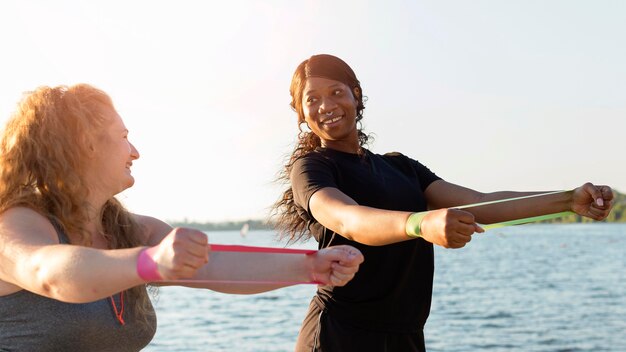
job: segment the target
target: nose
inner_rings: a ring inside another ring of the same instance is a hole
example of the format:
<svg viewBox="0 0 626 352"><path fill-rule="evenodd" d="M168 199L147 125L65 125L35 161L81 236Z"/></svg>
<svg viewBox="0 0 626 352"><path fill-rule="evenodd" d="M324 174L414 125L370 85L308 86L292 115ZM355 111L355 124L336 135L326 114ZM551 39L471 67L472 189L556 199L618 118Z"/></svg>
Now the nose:
<svg viewBox="0 0 626 352"><path fill-rule="evenodd" d="M319 114L325 114L332 111L336 109L337 105L335 101L332 98L328 97L322 97L321 100L318 110Z"/></svg>
<svg viewBox="0 0 626 352"><path fill-rule="evenodd" d="M139 158L140 156L139 152L138 151L132 143L128 143L130 144L130 154L132 159L135 160Z"/></svg>

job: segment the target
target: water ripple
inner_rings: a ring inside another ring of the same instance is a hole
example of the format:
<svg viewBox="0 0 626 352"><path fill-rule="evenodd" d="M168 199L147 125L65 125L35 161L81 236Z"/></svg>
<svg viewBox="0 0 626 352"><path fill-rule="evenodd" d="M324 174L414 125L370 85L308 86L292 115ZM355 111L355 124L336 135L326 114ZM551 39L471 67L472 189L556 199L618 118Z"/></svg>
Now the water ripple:
<svg viewBox="0 0 626 352"><path fill-rule="evenodd" d="M591 225L532 225L501 229L477 236L467 247L459 250L436 249L436 271L431 315L425 329L427 347L429 352L510 351L555 352L626 352L626 225L595 224ZM309 285L300 285L258 295L228 295L205 290L171 287L161 288L156 306L159 324L157 334L145 351L246 351L257 352L292 351L299 328L315 288ZM212 242L223 243L278 246L269 232L250 232L244 241L237 232L211 233Z"/></svg>

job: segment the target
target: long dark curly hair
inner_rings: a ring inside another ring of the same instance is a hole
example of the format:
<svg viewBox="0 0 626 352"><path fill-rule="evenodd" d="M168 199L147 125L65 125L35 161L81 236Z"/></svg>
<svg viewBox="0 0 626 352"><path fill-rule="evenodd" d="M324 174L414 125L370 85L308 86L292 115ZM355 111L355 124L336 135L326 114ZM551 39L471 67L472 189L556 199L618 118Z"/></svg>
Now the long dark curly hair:
<svg viewBox="0 0 626 352"><path fill-rule="evenodd" d="M285 240L289 243L307 240L311 235L307 227L307 222L299 214L297 206L294 202L290 179L290 174L295 161L321 146L321 140L314 132L302 130L302 125L305 121L302 103L303 91L308 77L322 77L342 82L351 88L358 103L356 109L356 121L358 126L363 117L364 103L364 97L360 83L351 67L338 57L326 54L313 55L308 59L303 61L295 70L290 87L291 102L290 106L297 113L298 137L295 148L288 158L284 167L278 175L278 181L287 185L282 195L272 207L271 218L281 240ZM361 127L357 127L359 145L362 147L368 143L369 136L363 132Z"/></svg>

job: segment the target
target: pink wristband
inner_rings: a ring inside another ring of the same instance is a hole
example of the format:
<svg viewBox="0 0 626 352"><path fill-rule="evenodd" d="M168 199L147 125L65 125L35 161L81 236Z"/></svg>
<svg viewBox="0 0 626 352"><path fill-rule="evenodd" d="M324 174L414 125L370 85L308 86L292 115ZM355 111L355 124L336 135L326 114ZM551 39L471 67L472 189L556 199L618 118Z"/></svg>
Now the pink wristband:
<svg viewBox="0 0 626 352"><path fill-rule="evenodd" d="M152 247L142 250L140 253L137 261L137 265L136 269L139 277L148 282L163 280L159 272L157 263L153 260L152 255L154 251L156 251L157 247Z"/></svg>

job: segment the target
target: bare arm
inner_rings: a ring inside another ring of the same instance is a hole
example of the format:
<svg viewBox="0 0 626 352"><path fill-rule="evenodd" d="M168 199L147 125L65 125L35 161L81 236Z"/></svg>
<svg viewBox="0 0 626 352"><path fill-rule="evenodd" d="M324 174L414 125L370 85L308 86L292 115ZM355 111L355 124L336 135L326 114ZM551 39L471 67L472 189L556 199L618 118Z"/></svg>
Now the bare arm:
<svg viewBox="0 0 626 352"><path fill-rule="evenodd" d="M308 205L314 217L324 226L351 240L361 243L374 246L390 244L413 239L407 235L406 227L408 218L412 212L394 211L361 206L336 188L323 188L312 195ZM445 211L430 213L426 221L430 223L430 231L422 237L429 242L449 248L458 248L462 247L471 240L471 234L477 231L482 231L474 222L474 217L470 213L462 211Z"/></svg>
<svg viewBox="0 0 626 352"><path fill-rule="evenodd" d="M460 248L470 241L473 233L483 231L475 222L488 224L503 221L571 210L579 214L598 220L605 218L609 213L613 196L611 189L606 186L595 186L588 183L570 192L532 198L526 200L458 210L448 208L469 204L542 193L543 192L514 192L508 191L489 193L482 193L440 180L428 186L425 193L430 209L440 209L428 213L422 220L421 233L423 238L432 243L448 248ZM411 212L393 211L362 206L336 188L326 187L314 193L309 200L309 208L315 219L325 227L351 240L368 245L384 245L412 239L406 233L406 222Z"/></svg>
<svg viewBox="0 0 626 352"><path fill-rule="evenodd" d="M597 186L587 183L574 190L520 200L463 209L473 214L477 222L487 224L566 211L573 211L581 215L600 220L606 217L610 211L613 195L610 188L605 186ZM505 191L489 193L483 193L444 181L440 180L434 182L426 189L425 194L429 205L434 209L445 208L451 208L464 205L538 194L547 192L519 192Z"/></svg>
<svg viewBox="0 0 626 352"><path fill-rule="evenodd" d="M103 298L120 291L144 283L136 274L135 265L140 248L117 250L101 250L79 246L59 244L55 230L48 219L28 208L11 208L0 215L0 294L6 294L23 289L57 300L76 303L88 302Z"/></svg>
<svg viewBox="0 0 626 352"><path fill-rule="evenodd" d="M438 209L425 214L419 226L419 231L424 239L447 248L460 248L470 241L473 232L482 232L476 221L487 224L566 211L572 211L599 221L609 215L613 196L611 189L606 186L595 186L589 183L568 192L562 192L544 196L528 198L523 200L466 208L462 210L451 208L459 206L509 198L538 194L543 192L506 192L482 193L440 180L434 182L426 189L425 194L429 204L433 208ZM469 226L474 226L474 231L469 231Z"/></svg>
<svg viewBox="0 0 626 352"><path fill-rule="evenodd" d="M522 200L514 202L506 202L497 204L465 209L473 214L478 222L485 224L557 212L565 211L569 201L572 195L560 193L546 197L542 199L534 199ZM496 200L540 194L546 192L522 192L504 191L489 193L483 193L441 180L432 183L426 190L425 195L431 209L451 208L471 204L481 203Z"/></svg>
<svg viewBox="0 0 626 352"><path fill-rule="evenodd" d="M74 303L91 302L132 287L146 283L137 273L137 260L139 253L148 247L114 250L103 250L74 245L58 244L56 231L48 219L28 208L12 208L0 215L0 295L5 295L24 289L57 300ZM300 281L316 280L333 285L344 285L353 277L364 258L359 251L349 246L338 246L322 250L311 256L282 256L278 259L262 255L257 258L246 257L246 261L242 261L240 254L214 253L210 261L206 235L194 229L173 229L164 235L162 233L170 227L155 219L147 217L137 217L146 226L149 242L162 238L158 244L154 259L163 278L170 280L194 278L201 280L211 280L237 277L244 278L266 277L269 281L288 276ZM242 293L256 293L285 286L284 284L270 285L214 284L191 284L188 286L215 288L223 292Z"/></svg>
<svg viewBox="0 0 626 352"><path fill-rule="evenodd" d="M389 244L412 239L405 233L405 224L410 212L394 211L362 206L336 188L327 187L315 192L309 200L309 207L312 214L319 223L346 238L357 242L373 246Z"/></svg>
<svg viewBox="0 0 626 352"><path fill-rule="evenodd" d="M250 294L269 291L303 282L316 281L337 286L343 286L352 278L358 269L359 264L363 262L363 257L359 251L349 246L336 246L320 250L311 255L299 254L245 253L233 252L211 252L209 262L198 271L194 278L198 280L211 280L216 282L183 283L182 285L190 287L207 288L223 293ZM256 283L264 280L268 283Z"/></svg>
<svg viewBox="0 0 626 352"><path fill-rule="evenodd" d="M145 216L137 216L137 220L143 224L147 234L148 244L156 247L153 259L158 265L159 272L163 279L174 281L154 282L155 285L178 285L199 288L205 288L226 293L249 294L258 293L313 280L337 286L343 286L353 277L363 259L362 254L351 246L337 246L317 251L315 255L228 252L211 252L206 236L198 230L181 228L174 229L160 220ZM274 282L260 284L259 281ZM185 281L177 282L180 278Z"/></svg>

